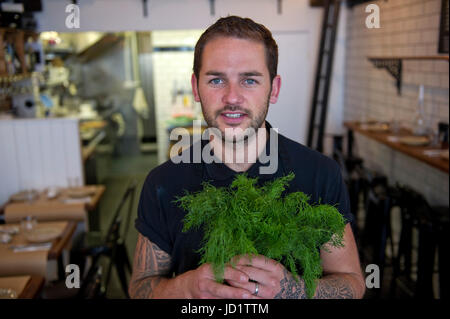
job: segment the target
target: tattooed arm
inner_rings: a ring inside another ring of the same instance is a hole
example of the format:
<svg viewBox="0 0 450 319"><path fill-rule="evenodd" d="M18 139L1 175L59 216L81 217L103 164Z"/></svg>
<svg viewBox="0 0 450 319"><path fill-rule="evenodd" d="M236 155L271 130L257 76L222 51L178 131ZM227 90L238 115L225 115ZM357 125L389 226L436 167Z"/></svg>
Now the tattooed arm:
<svg viewBox="0 0 450 319"><path fill-rule="evenodd" d="M357 287L360 285L358 276L354 274L345 274L334 274L325 276L319 280L314 297L314 299L349 299L362 298L364 291L358 292ZM305 288L305 283L301 277L297 282L290 273L285 268L283 279L280 280L280 290L274 297L274 299L307 299Z"/></svg>
<svg viewBox="0 0 450 319"><path fill-rule="evenodd" d="M211 266L207 264L205 264L196 269L184 273L176 277L170 277L171 259L170 255L162 250L143 235L139 234L135 252L133 267L133 271L129 287L129 294L131 298L176 298L180 299L189 298L252 298L248 291L244 289L230 287L222 284L216 283ZM224 277L225 279L248 282L248 277L242 272L231 267L226 267Z"/></svg>
<svg viewBox="0 0 450 319"><path fill-rule="evenodd" d="M324 276L319 280L315 293L314 298L319 299L337 299L362 298L365 290L365 284L360 267L360 264L355 242L350 225L348 224L345 229L344 238L345 247L341 248L329 247L328 252L321 250L322 267ZM265 298L301 299L306 298L305 285L303 279L299 278L298 283L282 264L262 256L252 257L251 259L245 256L241 256L237 262L237 269L238 269L248 274L250 279L258 282L258 296ZM247 289L251 292L255 291L255 283L250 282L243 284L231 282L233 286Z"/></svg>
<svg viewBox="0 0 450 319"><path fill-rule="evenodd" d="M157 245L150 241L145 237L139 234L135 252L132 274L129 287L129 294L131 298L151 298L156 297L155 293L155 289L161 282L166 280L169 273L171 262L170 255L160 249Z"/></svg>

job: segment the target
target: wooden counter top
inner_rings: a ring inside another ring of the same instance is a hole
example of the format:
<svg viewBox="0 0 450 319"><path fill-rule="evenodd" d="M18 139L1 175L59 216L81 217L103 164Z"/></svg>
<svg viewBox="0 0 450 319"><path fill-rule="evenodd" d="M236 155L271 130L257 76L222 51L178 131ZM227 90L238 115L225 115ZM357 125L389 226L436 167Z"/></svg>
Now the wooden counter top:
<svg viewBox="0 0 450 319"><path fill-rule="evenodd" d="M361 123L355 122L345 122L344 126L351 130L369 138L377 141L393 149L427 164L449 174L449 161L439 156L430 156L423 153L428 150L437 150L437 147L427 146L412 146L403 144L399 142L393 141L389 138L395 136L401 137L413 135L408 129L400 129L398 133L395 134L390 131L373 131L361 128Z"/></svg>
<svg viewBox="0 0 450 319"><path fill-rule="evenodd" d="M45 278L41 276L35 275L28 275L24 276L18 276L0 277L0 288L10 288L16 291L18 294L17 299L33 299L38 297L43 287L45 282Z"/></svg>

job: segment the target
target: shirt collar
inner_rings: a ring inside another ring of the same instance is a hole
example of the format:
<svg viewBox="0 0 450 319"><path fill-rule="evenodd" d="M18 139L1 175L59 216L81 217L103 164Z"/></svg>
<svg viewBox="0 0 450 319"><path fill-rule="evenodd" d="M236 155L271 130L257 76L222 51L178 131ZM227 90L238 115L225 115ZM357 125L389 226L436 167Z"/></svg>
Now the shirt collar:
<svg viewBox="0 0 450 319"><path fill-rule="evenodd" d="M255 178L257 176L259 181L264 181L272 179L276 177L280 177L286 169L283 167L283 162L281 159L285 157L285 153L284 148L281 144L282 143L277 132L269 130L273 127L266 120L265 124L268 134L276 134L278 139L279 152L278 155L278 168L276 172L272 174L259 174L259 167L269 165L270 163L263 164L258 160L254 163L251 166L245 173L247 173L248 177ZM224 164L215 162L209 163L203 163L204 167L204 178L208 179L217 180L221 181L229 179L233 179L240 172L236 172ZM265 150L266 154L270 154L270 138L268 138L266 142ZM209 141L202 141L202 149Z"/></svg>

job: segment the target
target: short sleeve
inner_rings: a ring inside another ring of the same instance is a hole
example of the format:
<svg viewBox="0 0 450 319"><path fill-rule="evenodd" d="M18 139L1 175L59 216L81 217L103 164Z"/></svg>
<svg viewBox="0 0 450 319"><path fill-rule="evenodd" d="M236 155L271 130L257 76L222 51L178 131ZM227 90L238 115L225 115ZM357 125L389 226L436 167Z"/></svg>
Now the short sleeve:
<svg viewBox="0 0 450 319"><path fill-rule="evenodd" d="M160 248L169 254L172 254L172 246L169 233L170 234L167 222L166 216L160 204L160 199L158 195L158 189L152 179L152 175L150 172L145 182L142 189L139 202L137 218L135 221L135 226L137 230Z"/></svg>
<svg viewBox="0 0 450 319"><path fill-rule="evenodd" d="M331 180L327 180L328 184L326 195L326 203L335 206L345 219L346 223L354 223L354 216L351 211L350 204L349 196L348 192L347 187L344 181L339 167L336 162L334 166L332 177L333 176Z"/></svg>

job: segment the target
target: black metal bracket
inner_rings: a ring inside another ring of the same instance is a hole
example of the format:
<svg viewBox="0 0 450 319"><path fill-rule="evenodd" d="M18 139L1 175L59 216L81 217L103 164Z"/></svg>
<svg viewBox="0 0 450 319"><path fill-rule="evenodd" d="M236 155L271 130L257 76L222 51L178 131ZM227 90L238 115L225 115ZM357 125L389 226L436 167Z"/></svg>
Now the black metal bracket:
<svg viewBox="0 0 450 319"><path fill-rule="evenodd" d="M143 9L143 13L144 17L147 17L148 15L148 10L147 5L148 7L147 0L142 0Z"/></svg>
<svg viewBox="0 0 450 319"><path fill-rule="evenodd" d="M215 0L209 0L210 6L210 15L213 16L215 15Z"/></svg>
<svg viewBox="0 0 450 319"><path fill-rule="evenodd" d="M282 14L282 0L277 0L277 10L278 14Z"/></svg>
<svg viewBox="0 0 450 319"><path fill-rule="evenodd" d="M396 81L397 90L399 95L401 94L402 76L402 59L396 58L391 58L393 59L387 58L380 59L378 58L369 58L369 59L373 64L375 67L380 68L384 68L393 76Z"/></svg>

